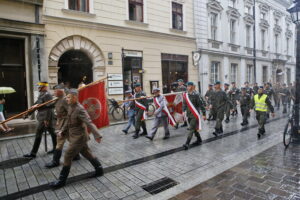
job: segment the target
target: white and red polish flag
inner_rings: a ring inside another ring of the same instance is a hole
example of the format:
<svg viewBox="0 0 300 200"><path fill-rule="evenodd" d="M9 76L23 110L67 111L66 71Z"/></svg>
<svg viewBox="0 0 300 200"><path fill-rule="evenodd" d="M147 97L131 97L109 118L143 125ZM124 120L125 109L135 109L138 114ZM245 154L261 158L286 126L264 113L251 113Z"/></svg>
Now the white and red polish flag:
<svg viewBox="0 0 300 200"><path fill-rule="evenodd" d="M94 84L88 85L79 89L79 101L84 107L87 111L91 119L98 129L109 125L109 121L107 103L106 95L105 90L105 83L106 82L102 81Z"/></svg>
<svg viewBox="0 0 300 200"><path fill-rule="evenodd" d="M177 93L179 94L168 94L164 95L167 102L167 106L169 111L177 123L179 123L184 122L184 118L182 109L183 101L183 97L182 93Z"/></svg>

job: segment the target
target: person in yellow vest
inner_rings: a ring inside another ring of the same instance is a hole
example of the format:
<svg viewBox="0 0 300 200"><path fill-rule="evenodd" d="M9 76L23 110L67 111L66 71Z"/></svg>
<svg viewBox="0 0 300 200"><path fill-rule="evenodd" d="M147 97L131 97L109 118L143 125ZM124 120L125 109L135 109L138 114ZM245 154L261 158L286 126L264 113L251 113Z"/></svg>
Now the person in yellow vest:
<svg viewBox="0 0 300 200"><path fill-rule="evenodd" d="M267 115L268 111L270 111L272 115L272 117L275 117L274 108L271 103L270 99L269 99L268 95L264 94L264 90L263 86L260 86L258 90L258 94L254 95L254 96L252 99L250 107L256 111L256 118L258 122L259 126L259 130L257 136L258 136L258 140L265 132L265 128L264 126L265 124L267 119Z"/></svg>

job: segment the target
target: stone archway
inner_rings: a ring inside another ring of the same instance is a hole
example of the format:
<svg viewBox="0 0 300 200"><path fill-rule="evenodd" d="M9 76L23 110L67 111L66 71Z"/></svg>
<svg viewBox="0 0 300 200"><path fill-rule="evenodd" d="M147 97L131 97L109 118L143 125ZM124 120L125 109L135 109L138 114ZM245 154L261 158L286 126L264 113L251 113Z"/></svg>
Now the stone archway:
<svg viewBox="0 0 300 200"><path fill-rule="evenodd" d="M61 56L66 52L70 50L79 50L85 52L91 60L93 64L93 81L98 80L105 76L105 61L104 56L102 52L98 46L88 39L82 36L74 35L75 36L70 36L62 40L55 45L50 52L49 57L48 63L49 73L49 82L52 87L58 83L58 70L59 68L58 63Z"/></svg>

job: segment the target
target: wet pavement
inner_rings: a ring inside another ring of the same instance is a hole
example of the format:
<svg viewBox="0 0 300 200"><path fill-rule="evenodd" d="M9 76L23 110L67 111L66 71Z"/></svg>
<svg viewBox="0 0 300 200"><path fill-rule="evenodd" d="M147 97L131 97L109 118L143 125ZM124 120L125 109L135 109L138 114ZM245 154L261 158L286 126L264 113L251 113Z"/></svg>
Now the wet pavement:
<svg viewBox="0 0 300 200"><path fill-rule="evenodd" d="M285 150L282 144L278 144L259 154L224 172L207 181L172 198L170 200L193 200L197 199L210 200L223 200L242 199L251 200L249 199L258 200L268 199L277 200L284 200L288 199L293 200L300 200L300 145L293 145Z"/></svg>
<svg viewBox="0 0 300 200"><path fill-rule="evenodd" d="M22 199L147 199L168 199L197 185L219 174L281 142L282 138L282 130L286 121L286 116L279 115L274 119L270 120L266 127L268 133L259 141L256 136L257 130L257 123L252 115L248 128L243 128L239 125L241 121L240 117L231 119L231 123L224 125L225 134L221 137L215 138L212 134L214 122L204 122L201 134L204 141L202 145L192 148L187 152L181 148L186 139L187 128L171 129L171 138L167 140L162 140L164 130L160 128L153 142L143 137L133 141L131 134L125 136L121 131L124 125L118 125L105 128L100 131L105 137L100 145L91 140L89 144L92 150L102 163L106 172L103 177L95 178L87 178L87 175L94 170L85 158L73 163L70 174L71 183L61 189L53 191L49 189L48 183L54 180L58 177L61 166L53 169L46 169L44 166L46 162L50 161L52 156L45 153L43 142L38 153L38 157L23 165L15 166L0 170L0 199L13 199L22 197ZM35 137L27 137L12 140L0 141L0 161L5 161L22 157L22 155L30 151ZM170 178L179 184L165 191L153 195L144 190L143 186L165 178ZM149 131L153 123L150 119L146 124ZM48 136L48 143L51 147L50 139Z"/></svg>

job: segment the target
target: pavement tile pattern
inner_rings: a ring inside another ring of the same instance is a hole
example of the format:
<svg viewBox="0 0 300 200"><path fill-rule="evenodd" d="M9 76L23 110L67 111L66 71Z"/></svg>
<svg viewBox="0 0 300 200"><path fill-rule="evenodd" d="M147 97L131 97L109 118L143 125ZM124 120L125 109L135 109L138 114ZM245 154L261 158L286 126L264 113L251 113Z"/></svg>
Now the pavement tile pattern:
<svg viewBox="0 0 300 200"><path fill-rule="evenodd" d="M267 199L274 200L300 200L300 144L291 145L286 151L281 143L265 151L218 175L211 179L180 194L170 199L171 200L193 200L197 199L210 200L232 200L236 199L259 200Z"/></svg>

